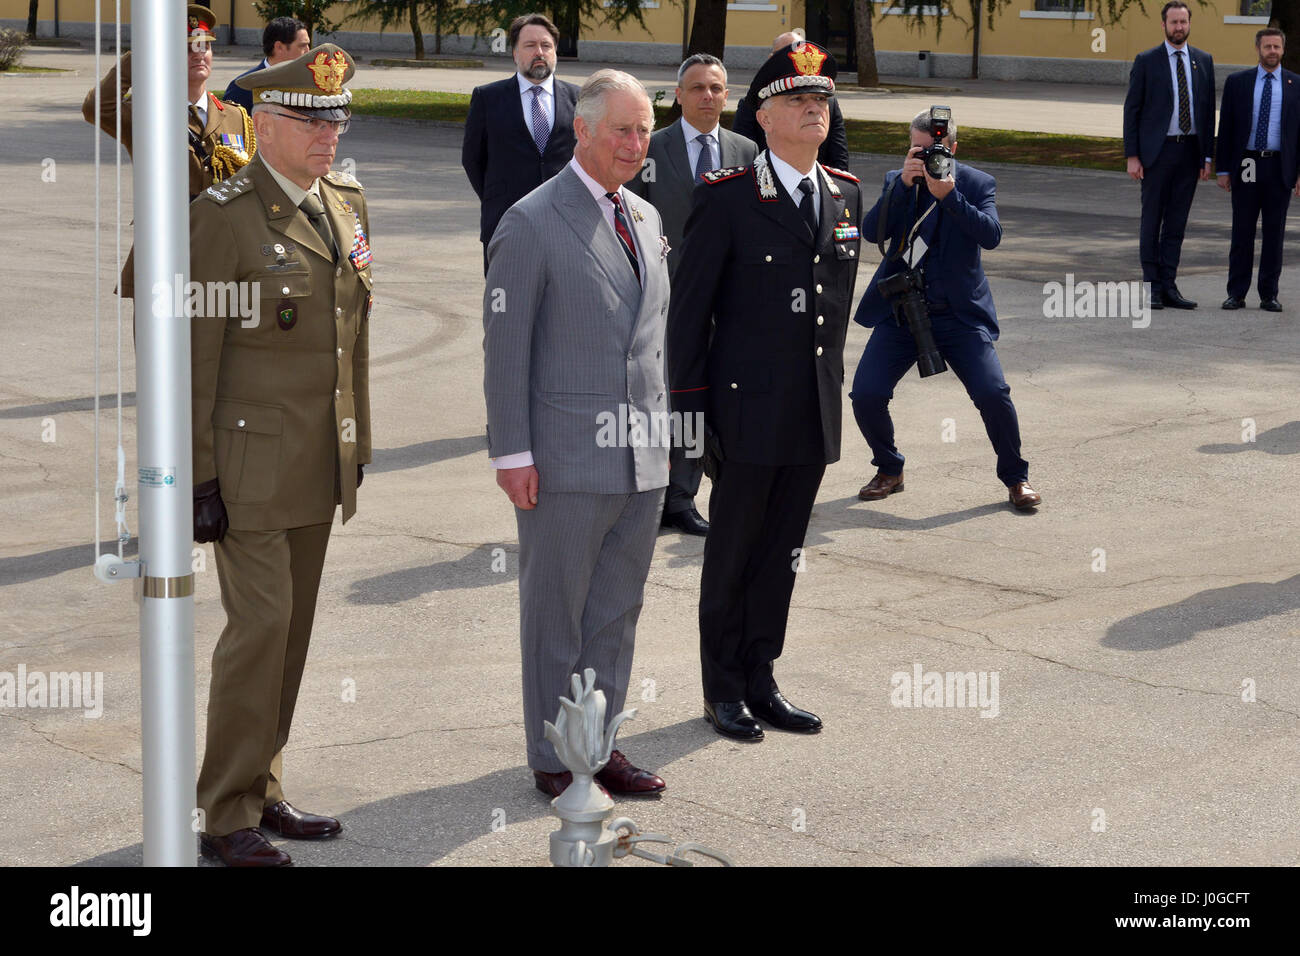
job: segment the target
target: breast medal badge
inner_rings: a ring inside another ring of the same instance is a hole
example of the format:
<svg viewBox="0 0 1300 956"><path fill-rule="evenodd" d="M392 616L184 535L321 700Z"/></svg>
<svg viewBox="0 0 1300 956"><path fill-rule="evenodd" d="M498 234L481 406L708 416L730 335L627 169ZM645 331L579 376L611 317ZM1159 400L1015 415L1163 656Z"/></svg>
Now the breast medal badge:
<svg viewBox="0 0 1300 956"><path fill-rule="evenodd" d="M358 273L371 265L372 256L367 237L358 214L353 211L355 222L354 237L349 257Z"/></svg>

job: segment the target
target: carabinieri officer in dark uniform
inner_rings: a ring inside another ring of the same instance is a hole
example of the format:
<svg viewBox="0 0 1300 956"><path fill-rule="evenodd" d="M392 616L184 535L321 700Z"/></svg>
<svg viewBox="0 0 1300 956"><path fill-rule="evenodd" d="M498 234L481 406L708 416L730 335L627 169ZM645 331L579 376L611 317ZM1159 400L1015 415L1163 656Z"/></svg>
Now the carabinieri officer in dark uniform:
<svg viewBox="0 0 1300 956"><path fill-rule="evenodd" d="M777 51L757 74L749 91L769 144L750 167L723 168L708 174L695 192L675 278L668 330L669 379L674 412L702 414L708 431L706 459L713 480L699 610L705 717L724 736L758 741L764 734L755 716L781 729L812 733L821 730L821 719L788 703L773 677L773 663L782 653L789 605L806 529L826 464L839 460L844 345L858 263L861 208L858 180L848 173L819 165L815 158L827 134L836 67L834 59L813 43L801 42Z"/></svg>

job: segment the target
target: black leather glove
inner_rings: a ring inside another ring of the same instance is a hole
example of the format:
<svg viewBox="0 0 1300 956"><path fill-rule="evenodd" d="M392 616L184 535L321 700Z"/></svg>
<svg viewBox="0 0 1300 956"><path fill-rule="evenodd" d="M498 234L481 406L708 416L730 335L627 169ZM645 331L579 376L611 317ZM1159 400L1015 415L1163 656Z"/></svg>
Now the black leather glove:
<svg viewBox="0 0 1300 956"><path fill-rule="evenodd" d="M704 472L712 482L717 482L720 471L720 465L725 459L720 439L716 432L706 424L704 428L704 440L703 463Z"/></svg>
<svg viewBox="0 0 1300 956"><path fill-rule="evenodd" d="M357 467L356 487L360 489L364 478L364 465L359 463Z"/></svg>
<svg viewBox="0 0 1300 956"><path fill-rule="evenodd" d="M195 486L193 490L194 514L194 540L199 543L206 543L223 540L229 526L226 508L220 496L218 480L215 478Z"/></svg>

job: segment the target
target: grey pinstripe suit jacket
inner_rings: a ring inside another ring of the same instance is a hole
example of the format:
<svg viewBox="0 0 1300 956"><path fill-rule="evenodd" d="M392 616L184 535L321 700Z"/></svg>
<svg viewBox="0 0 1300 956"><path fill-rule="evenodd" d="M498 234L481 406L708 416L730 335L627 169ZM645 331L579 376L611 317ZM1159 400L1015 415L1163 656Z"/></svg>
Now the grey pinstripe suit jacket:
<svg viewBox="0 0 1300 956"><path fill-rule="evenodd" d="M497 457L531 450L539 475L539 492L631 493L665 487L668 476L668 447L602 447L598 441L603 415L629 422L634 411L666 421L668 404L665 380L664 342L669 294L668 271L661 252L662 223L654 206L624 190L626 209L637 243L643 283L639 285L616 236L582 180L568 167L509 208L489 243L484 308L485 391L490 456Z"/></svg>

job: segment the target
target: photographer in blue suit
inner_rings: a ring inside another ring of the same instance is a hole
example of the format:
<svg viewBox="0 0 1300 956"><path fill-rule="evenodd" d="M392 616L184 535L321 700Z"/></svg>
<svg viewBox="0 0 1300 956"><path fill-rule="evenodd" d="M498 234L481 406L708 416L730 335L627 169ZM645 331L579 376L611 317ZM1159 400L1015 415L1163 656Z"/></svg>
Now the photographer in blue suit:
<svg viewBox="0 0 1300 956"><path fill-rule="evenodd" d="M879 282L913 268L922 275L934 341L940 355L961 381L981 415L997 457L997 476L1008 487L1011 504L1024 511L1041 505L1041 496L1028 485L1028 463L1021 457L1018 418L993 344L999 334L994 304L981 261L981 249L993 249L1000 243L1002 232L995 203L995 178L954 160L946 178L934 180L919 153L935 143L930 110L916 115L911 126L911 146L901 169L887 173L880 198L863 220L861 234L867 243L882 235L888 239L887 253L861 299L854 320L873 331L856 370L850 398L857 423L872 450L877 474L858 494L861 500L878 500L903 490L903 456L895 447L893 423L888 410L895 386L918 360L917 344L911 332L895 319L893 306L880 291ZM955 155L958 129L951 122L942 143Z"/></svg>

